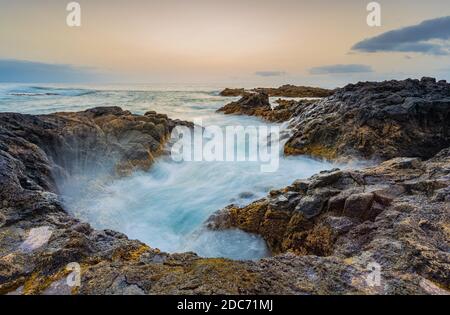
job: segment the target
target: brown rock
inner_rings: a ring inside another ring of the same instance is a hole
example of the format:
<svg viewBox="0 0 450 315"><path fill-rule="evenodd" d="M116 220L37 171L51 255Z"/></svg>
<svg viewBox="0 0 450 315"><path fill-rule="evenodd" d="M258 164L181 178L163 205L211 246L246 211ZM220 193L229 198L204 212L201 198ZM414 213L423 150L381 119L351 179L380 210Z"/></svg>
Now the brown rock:
<svg viewBox="0 0 450 315"><path fill-rule="evenodd" d="M344 207L343 215L352 218L356 218L364 220L366 218L371 207L375 196L371 193L361 193L359 194L355 194L351 195L346 199Z"/></svg>
<svg viewBox="0 0 450 315"><path fill-rule="evenodd" d="M245 89L234 89L226 88L226 89L220 92L219 95L221 96L228 97L232 97L243 96L245 93Z"/></svg>
<svg viewBox="0 0 450 315"><path fill-rule="evenodd" d="M284 85L278 88L258 88L247 91L244 89L233 89L227 88L220 93L221 96L241 96L248 92L255 92L267 94L272 97L277 97L275 96L284 97L326 97L332 95L333 91L321 88L313 87L300 86L288 85Z"/></svg>
<svg viewBox="0 0 450 315"><path fill-rule="evenodd" d="M240 228L253 227L247 231L260 234L274 253L292 252L300 256L295 260L290 256L289 263L304 262L313 257L325 265L330 274L334 273L326 262L330 259L336 262L336 266L367 270L369 264L376 262L381 265L383 272L382 287L372 288L371 294L405 294L405 292L423 292L428 295L437 290L419 284L425 279L431 279L435 286L448 293L450 289L450 256L446 253L450 247L449 241L450 209L449 204L441 194L446 194L439 185L429 185L427 189L417 190L406 190L404 184L412 185L432 181L450 185L450 150L446 149L428 161L416 163L415 159L394 159L378 165L360 170L332 171L314 176L307 181L298 181L285 189L273 192L265 199L258 201L261 206L267 205L268 212L262 220L260 215L255 217L251 208L243 207L227 214L232 218L237 211L241 220L232 220L231 228ZM353 275L351 282L359 288L367 288L367 284L362 278ZM290 194L300 196L300 198L291 198L293 204L288 203ZM284 201L273 202L282 196ZM315 284L324 283L317 278ZM309 276L302 273L302 278ZM278 257L267 259L273 261ZM291 207L297 202L296 208ZM226 211L221 214L226 217ZM245 222L245 226L238 223Z"/></svg>
<svg viewBox="0 0 450 315"><path fill-rule="evenodd" d="M247 115L251 116L253 115L257 115L258 112L262 112L266 111L271 110L271 108L268 95L261 93L247 93L242 96L242 98L236 102L233 102L219 109L218 112L222 112L226 114L232 114Z"/></svg>

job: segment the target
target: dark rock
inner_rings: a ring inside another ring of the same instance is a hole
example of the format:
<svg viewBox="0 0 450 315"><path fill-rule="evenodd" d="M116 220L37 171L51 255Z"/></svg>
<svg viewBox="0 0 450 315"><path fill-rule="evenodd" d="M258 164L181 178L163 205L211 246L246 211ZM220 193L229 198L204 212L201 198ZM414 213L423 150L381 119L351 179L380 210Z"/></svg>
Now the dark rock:
<svg viewBox="0 0 450 315"><path fill-rule="evenodd" d="M318 97L326 97L332 95L333 91L326 89L314 87L299 86L289 85L284 85L278 88L257 88L247 91L244 89L231 89L227 88L220 93L221 96L242 96L246 93L251 92L263 93L268 95L271 97L309 97L313 98Z"/></svg>
<svg viewBox="0 0 450 315"><path fill-rule="evenodd" d="M259 93L245 93L240 100L231 103L219 109L218 112L222 112L226 114L252 115L257 115L258 112L263 112L271 109L269 98L267 94Z"/></svg>
<svg viewBox="0 0 450 315"><path fill-rule="evenodd" d="M297 86L287 84L282 86L278 88L257 88L253 91L265 93L272 97L303 97L307 98L309 97L314 98L327 97L333 94L333 91L331 90L320 88L315 87Z"/></svg>
<svg viewBox="0 0 450 315"><path fill-rule="evenodd" d="M291 125L295 132L286 144L285 149L285 154L305 154L330 159L349 159L353 158L378 159L384 160L396 157L418 157L424 159L430 158L443 149L450 145L450 84L442 82L437 83L434 78L424 78L420 80L414 80L375 82L362 82L337 89L333 95L329 97L311 104L298 105Z"/></svg>
<svg viewBox="0 0 450 315"><path fill-rule="evenodd" d="M226 89L220 92L219 94L220 96L231 97L243 96L245 93L245 89L241 88L242 89L234 89L226 88Z"/></svg>
<svg viewBox="0 0 450 315"><path fill-rule="evenodd" d="M425 292L429 294L447 294L450 290L450 265L448 229L450 222L450 205L448 201L450 182L450 149L444 149L430 160L423 162L409 158L397 158L372 167L359 170L329 171L314 176L307 181L298 181L282 190L274 191L266 198L245 207L232 206L219 211L220 215L212 216L208 222L210 227L219 229L238 228L263 236L273 253L295 252L300 257L283 256L268 259L267 263L282 259L295 264L313 259L324 264L326 270L333 274L328 263L333 260L338 268L367 268L373 262L380 264L383 271L383 285L371 293L380 294L392 294L410 292ZM425 189L406 189L405 186L419 186L429 181L441 184L427 185ZM300 272L302 279L309 277L309 273ZM317 286L324 280L315 279ZM362 280L361 285L367 287ZM291 195L296 197L289 200Z"/></svg>
<svg viewBox="0 0 450 315"><path fill-rule="evenodd" d="M261 235L277 256L255 261L235 261L224 259L203 259L193 253L167 254L111 230L98 231L66 214L60 202L56 177L76 171L75 156L91 165L102 167L107 171L124 162L133 167L148 166L159 151L155 150L166 141L166 135L176 123L156 113L139 116L114 108L92 110L80 113L62 113L38 116L0 113L0 294L244 294L448 294L450 287L450 247L448 233L450 207L442 183L450 187L450 150L444 150L428 161L418 163L411 160L396 159L371 168L323 173L304 181L297 181L293 184L245 207L230 206L219 212L206 223L208 227L218 229L238 228ZM326 211L331 199L340 196L346 200L364 192L374 195L368 220L346 216L338 211ZM382 267L382 286L376 287L367 284L368 267L375 261ZM305 197L317 198L321 206L313 209L315 216L308 218L296 208ZM68 287L66 280L72 272L66 268L76 262L81 268L81 286ZM148 149L154 157L127 154L141 147Z"/></svg>
<svg viewBox="0 0 450 315"><path fill-rule="evenodd" d="M284 122L290 120L295 114L298 107L314 103L313 101L305 100L298 101L288 100L278 100L279 105L274 108L271 107L267 94L262 91L257 92L246 92L240 100L226 105L217 111L226 114L233 114L255 116L271 122ZM248 106L249 98L254 106ZM264 98L263 102L259 101Z"/></svg>
<svg viewBox="0 0 450 315"><path fill-rule="evenodd" d="M373 204L374 196L372 193L361 193L357 194L353 194L348 197L345 202L343 213L343 215L352 218L358 218L364 220L367 216L369 211Z"/></svg>

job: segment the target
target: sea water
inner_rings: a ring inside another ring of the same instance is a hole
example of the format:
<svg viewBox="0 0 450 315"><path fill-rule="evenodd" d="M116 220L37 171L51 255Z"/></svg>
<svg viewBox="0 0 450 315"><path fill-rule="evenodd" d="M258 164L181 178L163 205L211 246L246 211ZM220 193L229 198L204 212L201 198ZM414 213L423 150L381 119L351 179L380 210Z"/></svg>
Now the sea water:
<svg viewBox="0 0 450 315"><path fill-rule="evenodd" d="M262 173L258 162L175 162L168 157L159 159L149 172L137 172L128 177L107 181L77 178L63 184L60 188L67 211L81 220L88 222L97 229L113 229L146 243L150 246L170 253L192 251L203 257L225 257L235 259L256 259L270 255L261 237L237 230L221 231L208 231L203 225L210 215L229 204L244 205L263 197L271 190L284 187L297 179L306 178L323 170L333 168L332 164L303 157L286 157L281 155L277 172ZM259 126L268 124L256 118L218 114L215 110L235 99L218 96L221 87L199 86L148 86L144 85L126 86L89 86L2 84L0 88L0 111L40 114L62 111L79 111L98 106L119 106L139 115L151 110L166 114L171 118L191 121L201 119L204 125L229 126ZM288 128L285 123L280 129Z"/></svg>

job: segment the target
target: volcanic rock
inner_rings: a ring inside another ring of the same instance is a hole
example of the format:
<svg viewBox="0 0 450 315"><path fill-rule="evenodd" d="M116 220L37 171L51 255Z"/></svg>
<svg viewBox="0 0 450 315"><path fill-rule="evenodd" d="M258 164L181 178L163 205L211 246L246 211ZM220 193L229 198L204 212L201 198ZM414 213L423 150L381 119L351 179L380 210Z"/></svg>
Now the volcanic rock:
<svg viewBox="0 0 450 315"><path fill-rule="evenodd" d="M294 133L285 146L285 153L291 155L305 154L328 159L352 159L357 158L386 160L396 157L417 157L427 159L432 157L441 150L450 145L450 84L430 78L419 80L408 79L403 81L363 82L348 85L341 89L336 90L332 96L312 103L299 103L295 111L291 125Z"/></svg>
<svg viewBox="0 0 450 315"><path fill-rule="evenodd" d="M234 114L241 115L258 116L267 111L271 111L271 107L268 95L263 93L246 93L242 98L235 102L226 105L218 110L218 112L222 112L225 114Z"/></svg>
<svg viewBox="0 0 450 315"><path fill-rule="evenodd" d="M450 150L446 149L430 160L423 162L417 159L397 158L378 165L359 170L335 170L323 172L305 181L298 181L282 190L270 192L269 196L244 207L232 205L212 215L205 225L210 229L221 230L238 228L262 236L274 254L291 252L301 256L291 261L307 261L311 255L320 262L331 261L340 266L352 268L373 262L381 265L384 282L379 292L396 291L403 286L408 292L421 292L429 283L441 293L450 293L450 205L449 201L450 173ZM297 277L308 276L300 272Z"/></svg>

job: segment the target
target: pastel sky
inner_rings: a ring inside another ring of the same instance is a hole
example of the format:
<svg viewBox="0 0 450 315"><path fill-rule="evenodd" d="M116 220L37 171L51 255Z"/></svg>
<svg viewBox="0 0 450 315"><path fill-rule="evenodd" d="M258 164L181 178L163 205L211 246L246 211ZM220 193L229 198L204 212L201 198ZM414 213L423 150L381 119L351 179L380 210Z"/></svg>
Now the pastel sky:
<svg viewBox="0 0 450 315"><path fill-rule="evenodd" d="M59 0L0 0L0 81L72 80L79 81L99 80L131 83L138 82L221 83L225 84L274 85L285 83L310 84L332 87L355 81L428 76L450 80L450 0L379 0L382 10L382 27L369 27L366 22L368 0L182 0L80 0L82 27L72 29L66 25L66 5L71 1ZM47 65L53 69L39 73Z"/></svg>

